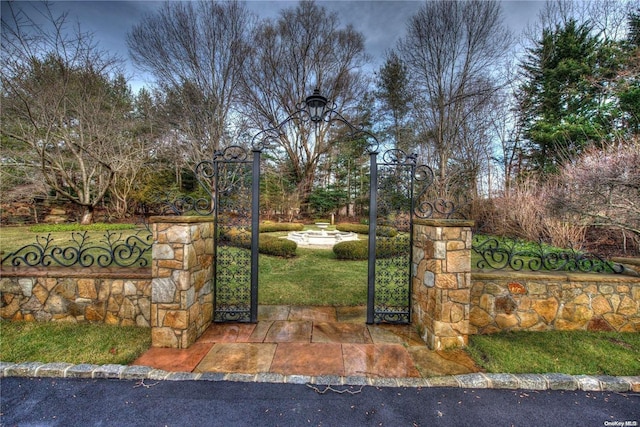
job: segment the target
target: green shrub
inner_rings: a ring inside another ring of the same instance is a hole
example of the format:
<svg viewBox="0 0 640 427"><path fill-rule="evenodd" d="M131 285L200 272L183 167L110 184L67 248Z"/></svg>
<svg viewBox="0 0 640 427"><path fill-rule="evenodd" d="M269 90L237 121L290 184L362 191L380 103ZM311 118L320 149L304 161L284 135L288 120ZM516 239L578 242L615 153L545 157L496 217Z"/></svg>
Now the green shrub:
<svg viewBox="0 0 640 427"><path fill-rule="evenodd" d="M359 234L368 234L369 230L369 229L368 225L362 224L344 223L340 223L336 225L336 229L339 231L344 232L353 232Z"/></svg>
<svg viewBox="0 0 640 427"><path fill-rule="evenodd" d="M37 233L60 232L89 231L105 231L124 230L135 229L137 225L133 224L112 223L114 224L102 223L96 223L88 225L82 225L73 223L71 224L41 224L29 226L29 231Z"/></svg>
<svg viewBox="0 0 640 427"><path fill-rule="evenodd" d="M300 223L279 223L268 221L266 221L260 224L259 229L261 233L267 232L292 231L301 231L304 229L304 225Z"/></svg>
<svg viewBox="0 0 640 427"><path fill-rule="evenodd" d="M387 237L392 238L392 237L396 237L398 233L398 229L388 226L377 226L376 233L377 236Z"/></svg>
<svg viewBox="0 0 640 427"><path fill-rule="evenodd" d="M368 240L359 240L357 241L352 241L340 242L333 246L333 251L337 259L348 260L364 260L368 259ZM380 259L387 258L391 258L403 254L409 254L409 240L407 236L403 236L389 239L384 238L376 240L376 257Z"/></svg>
<svg viewBox="0 0 640 427"><path fill-rule="evenodd" d="M290 240L277 238L272 236L266 236L260 236L259 247L259 252L263 254L287 258L295 257L297 246L296 242Z"/></svg>
<svg viewBox="0 0 640 427"><path fill-rule="evenodd" d="M363 234L367 235L369 232L369 226L364 224L342 223L336 225L336 229L343 232L353 232L359 234ZM377 236L394 237L399 233L395 228L387 226L377 226L376 232Z"/></svg>
<svg viewBox="0 0 640 427"><path fill-rule="evenodd" d="M282 239L272 236L262 234L259 238L259 253L287 258L294 257L297 247L295 242L286 239ZM251 249L251 235L250 231L236 227L232 227L224 230L222 233L222 240L227 242L229 245L246 249Z"/></svg>
<svg viewBox="0 0 640 427"><path fill-rule="evenodd" d="M368 240L354 240L352 241L347 241L338 243L333 246L333 251L337 258L341 260L364 260L368 259Z"/></svg>

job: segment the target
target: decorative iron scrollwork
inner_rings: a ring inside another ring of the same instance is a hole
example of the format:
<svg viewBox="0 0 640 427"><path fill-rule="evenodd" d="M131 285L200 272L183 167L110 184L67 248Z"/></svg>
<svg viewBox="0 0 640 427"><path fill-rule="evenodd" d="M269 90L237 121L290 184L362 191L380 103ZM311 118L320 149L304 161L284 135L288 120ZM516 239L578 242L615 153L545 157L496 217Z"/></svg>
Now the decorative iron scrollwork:
<svg viewBox="0 0 640 427"><path fill-rule="evenodd" d="M376 242L375 259L368 260L375 263L373 323L410 323L410 300L411 296L410 285L412 186L412 178L416 157L398 149L392 149L384 152L377 163L376 203L377 207L376 218Z"/></svg>
<svg viewBox="0 0 640 427"><path fill-rule="evenodd" d="M245 162L249 158L249 154L246 148L236 145L232 145L214 153L214 162L218 161L233 162ZM211 178L215 175L212 167L210 178Z"/></svg>
<svg viewBox="0 0 640 427"><path fill-rule="evenodd" d="M539 241L533 248L531 243L508 239L488 238L482 242L479 237L474 235L474 242L472 249L481 257L476 264L477 268L496 270L511 269L517 271L525 270L534 271L558 271L594 273L613 273L620 274L624 272L624 266L604 259L594 254L577 251L572 248L560 250L548 246Z"/></svg>
<svg viewBox="0 0 640 427"><path fill-rule="evenodd" d="M336 110L337 106L334 102L328 101L323 113L321 117L312 117L305 101L296 104L296 110L278 124L259 132L252 138L251 145L254 150L261 151L268 147L283 134L286 125L294 121L304 124L309 123L315 123L316 125L320 122L327 124L338 122L345 126L348 130L347 137L352 138L364 138L367 144L366 149L368 153L373 153L378 151L379 147L379 142L376 136L372 133L366 130L362 124L356 126L350 122L341 114Z"/></svg>
<svg viewBox="0 0 640 427"><path fill-rule="evenodd" d="M56 245L50 233L46 236L37 236L35 243L26 245L2 258L1 264L8 263L15 267L25 266L34 267L38 266L45 267L55 266L60 267L108 267L112 266L129 267L147 267L150 261L144 256L151 251L152 236L148 229L137 231L134 235L130 235L123 238L123 233L107 231L97 243L93 242L87 231L77 232L72 232L69 245L63 246Z"/></svg>
<svg viewBox="0 0 640 427"><path fill-rule="evenodd" d="M184 196L170 200L164 200L165 209L164 214L177 215L193 214L194 215L206 216L211 215L215 208L213 201L209 198L196 198L189 196Z"/></svg>
<svg viewBox="0 0 640 427"><path fill-rule="evenodd" d="M374 323L410 323L410 237L408 232L398 234L392 237L376 237L376 267L375 288Z"/></svg>

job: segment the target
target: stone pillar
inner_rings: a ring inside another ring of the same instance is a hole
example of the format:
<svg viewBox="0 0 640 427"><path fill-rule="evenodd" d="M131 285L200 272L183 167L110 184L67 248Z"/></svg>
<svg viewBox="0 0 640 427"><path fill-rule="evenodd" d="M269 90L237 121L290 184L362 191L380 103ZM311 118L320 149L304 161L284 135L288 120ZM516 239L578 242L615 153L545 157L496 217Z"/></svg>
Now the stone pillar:
<svg viewBox="0 0 640 427"><path fill-rule="evenodd" d="M449 348L466 346L468 342L471 278L471 254L473 221L461 220L427 219L429 220L414 220L414 240L412 274L412 321L429 348L437 350Z"/></svg>
<svg viewBox="0 0 640 427"><path fill-rule="evenodd" d="M153 347L188 348L202 334L211 323L213 315L213 222L211 217L181 217L164 216L151 218L153 236L152 259L151 322Z"/></svg>

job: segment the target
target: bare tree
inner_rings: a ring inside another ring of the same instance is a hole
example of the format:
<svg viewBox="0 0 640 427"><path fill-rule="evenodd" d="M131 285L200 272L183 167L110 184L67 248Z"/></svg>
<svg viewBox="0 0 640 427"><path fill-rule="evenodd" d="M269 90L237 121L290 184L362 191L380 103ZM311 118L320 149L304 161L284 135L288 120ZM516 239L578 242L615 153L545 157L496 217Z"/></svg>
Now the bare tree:
<svg viewBox="0 0 640 427"><path fill-rule="evenodd" d="M317 88L334 103L339 112L352 118L359 99L363 97L366 82L360 69L366 61L363 36L350 26L341 27L337 14L331 13L312 1L302 1L295 7L282 10L279 19L264 21L256 33L253 44L254 49L246 66L243 103L252 126L258 130L274 126L296 110L298 103ZM296 183L300 200L306 201L313 185L318 164L330 149L330 127L326 122L314 127L308 122L293 121L290 128L284 130L276 142L278 146L275 155L281 163L288 165L291 180Z"/></svg>
<svg viewBox="0 0 640 427"><path fill-rule="evenodd" d="M409 22L406 36L399 44L398 50L412 77L416 100L414 107L422 133L427 139L424 144L431 146L440 183L445 181L453 157L462 157L458 151L465 146L462 140L480 139L461 134L461 131L472 131L480 128L469 124L479 109L493 97L498 87L496 70L509 51L511 38L501 19L500 3L493 1L448 1L444 2L427 2Z"/></svg>
<svg viewBox="0 0 640 427"><path fill-rule="evenodd" d="M613 145L604 150L592 150L562 169L555 188L550 199L557 212L576 214L587 220L590 225L607 228L616 228L635 236L637 248L640 249L640 142L636 140Z"/></svg>
<svg viewBox="0 0 640 427"><path fill-rule="evenodd" d="M487 112L487 117L490 122L492 139L497 143L497 152L492 156L492 161L498 164L503 174L503 183L499 187L508 193L521 171L522 153L523 125L522 118L519 114L517 98L518 89L517 68L515 60L505 68L505 79L507 83L493 98Z"/></svg>
<svg viewBox="0 0 640 427"><path fill-rule="evenodd" d="M581 1L575 0L547 0L538 15L538 20L526 30L526 37L531 41L537 40L544 29L554 28L558 26L563 27L572 19L581 24L588 22L595 32L603 39L618 40L624 37L627 30L626 26L629 13L638 8L637 0L586 0Z"/></svg>
<svg viewBox="0 0 640 427"><path fill-rule="evenodd" d="M231 123L231 117L238 93L244 63L248 56L248 37L256 18L247 10L246 5L237 1L199 1L195 2L166 2L158 12L147 16L126 36L131 56L137 66L153 75L164 94L167 120L188 144L187 159L194 164L199 160L211 158L213 152L225 144Z"/></svg>
<svg viewBox="0 0 640 427"><path fill-rule="evenodd" d="M82 223L90 223L93 219L93 210L105 196L116 172L113 155L115 147L127 145L126 126L127 114L130 108L130 93L119 67L121 61L97 49L90 34L82 32L78 26L74 32L68 27L66 14L54 17L46 4L35 5L33 9L23 8L15 10L10 3L8 9L10 13L2 17L2 62L0 74L3 90L2 137L24 146L38 163L48 186L66 198L84 208Z"/></svg>

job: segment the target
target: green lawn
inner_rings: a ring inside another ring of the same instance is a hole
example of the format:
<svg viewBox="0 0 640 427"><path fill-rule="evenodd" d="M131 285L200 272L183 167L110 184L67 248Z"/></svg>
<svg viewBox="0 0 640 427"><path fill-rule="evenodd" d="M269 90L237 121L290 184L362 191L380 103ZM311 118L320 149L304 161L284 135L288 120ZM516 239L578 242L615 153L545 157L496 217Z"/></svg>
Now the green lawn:
<svg viewBox="0 0 640 427"><path fill-rule="evenodd" d="M17 362L36 361L44 363L59 362L64 362L76 364L86 363L99 364L126 364L130 363L151 346L151 334L149 328L135 327L125 327L101 324L54 322L41 323L37 322L14 322L0 321L0 361L9 362Z"/></svg>
<svg viewBox="0 0 640 427"><path fill-rule="evenodd" d="M330 249L308 249L298 247L296 258L286 259L260 255L259 278L259 304L272 304L350 306L366 304L367 290L367 261L338 261Z"/></svg>
<svg viewBox="0 0 640 427"><path fill-rule="evenodd" d="M501 373L562 373L576 375L582 374L591 375L613 375L617 376L640 375L640 333L630 333L573 331L547 331L545 332L512 332L489 335L480 335L470 336L468 351L478 365L488 372Z"/></svg>

